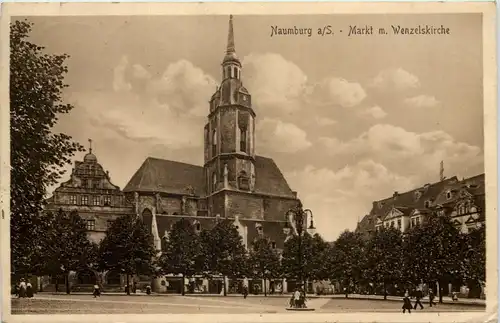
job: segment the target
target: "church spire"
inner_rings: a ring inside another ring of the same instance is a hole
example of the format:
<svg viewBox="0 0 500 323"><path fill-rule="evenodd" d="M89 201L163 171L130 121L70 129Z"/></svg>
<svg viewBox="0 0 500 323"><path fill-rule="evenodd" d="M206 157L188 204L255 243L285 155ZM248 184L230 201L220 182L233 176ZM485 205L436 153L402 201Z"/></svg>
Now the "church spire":
<svg viewBox="0 0 500 323"><path fill-rule="evenodd" d="M234 33L233 28L233 17L234 16L230 15L229 20L228 40L227 44L227 48L226 53L229 54L235 53Z"/></svg>

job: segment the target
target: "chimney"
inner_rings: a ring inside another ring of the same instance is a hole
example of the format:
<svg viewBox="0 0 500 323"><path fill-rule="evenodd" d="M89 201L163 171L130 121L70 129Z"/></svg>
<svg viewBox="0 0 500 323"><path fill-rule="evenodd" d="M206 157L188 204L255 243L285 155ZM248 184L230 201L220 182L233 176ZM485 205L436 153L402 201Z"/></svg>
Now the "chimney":
<svg viewBox="0 0 500 323"><path fill-rule="evenodd" d="M399 195L398 191L395 191L393 195L393 197L397 197Z"/></svg>
<svg viewBox="0 0 500 323"><path fill-rule="evenodd" d="M109 180L109 171L106 171L106 175Z"/></svg>
<svg viewBox="0 0 500 323"><path fill-rule="evenodd" d="M297 191L292 191L292 193L295 199L296 197L297 199Z"/></svg>

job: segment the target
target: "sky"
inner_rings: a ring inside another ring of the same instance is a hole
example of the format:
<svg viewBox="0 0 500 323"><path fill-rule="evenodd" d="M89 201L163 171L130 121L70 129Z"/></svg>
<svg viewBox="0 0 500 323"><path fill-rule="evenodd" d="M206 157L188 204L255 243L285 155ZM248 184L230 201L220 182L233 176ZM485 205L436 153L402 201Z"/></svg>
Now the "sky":
<svg viewBox="0 0 500 323"><path fill-rule="evenodd" d="M467 177L483 173L483 110L481 16L472 14L406 15L330 15L234 16L235 49L243 64L242 81L252 96L253 107L257 115L256 136L256 154L273 158L306 207L313 211L318 232L327 240L334 240L345 229L353 230L360 219L371 210L372 202L421 185L438 181L440 160L444 161L446 176ZM30 39L50 53L69 54L64 100L75 107L70 113L61 117L54 130L66 133L87 147L89 138L93 139L93 151L104 168L109 171L113 183L123 188L148 156L203 165L203 129L209 109L208 101L221 80L221 66L227 41L228 17L220 15L204 16L174 16L28 17L35 25ZM450 27L450 35L346 35L350 25L390 28L391 24L413 27L422 24ZM271 26L313 28L313 36L271 36ZM323 37L316 35L317 29L329 25L336 34ZM84 152L74 157L81 161Z"/></svg>

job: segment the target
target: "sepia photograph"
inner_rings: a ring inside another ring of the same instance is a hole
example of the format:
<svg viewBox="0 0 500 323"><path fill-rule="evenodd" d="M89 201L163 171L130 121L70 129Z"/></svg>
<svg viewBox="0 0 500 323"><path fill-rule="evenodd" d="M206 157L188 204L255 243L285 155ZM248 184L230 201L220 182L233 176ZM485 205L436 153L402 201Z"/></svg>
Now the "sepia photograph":
<svg viewBox="0 0 500 323"><path fill-rule="evenodd" d="M2 259L6 259L3 305L13 321L53 314L232 314L284 314L283 322L296 315L330 314L330 318L349 313L393 314L401 320L422 315L484 315L497 309L496 97L491 22L494 6L460 7L456 10L405 10L390 12L362 10L299 12L279 12L286 4L245 11L245 3L232 11L200 6L197 10L155 12L110 11L87 10L81 15L71 6L44 13L5 11L2 22L2 81L2 146ZM376 320L372 314L360 320Z"/></svg>

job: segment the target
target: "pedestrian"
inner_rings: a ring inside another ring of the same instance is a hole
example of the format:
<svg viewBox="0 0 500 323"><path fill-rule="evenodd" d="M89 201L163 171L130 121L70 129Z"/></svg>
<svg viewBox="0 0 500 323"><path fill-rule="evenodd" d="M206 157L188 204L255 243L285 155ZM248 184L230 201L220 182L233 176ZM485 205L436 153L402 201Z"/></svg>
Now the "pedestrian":
<svg viewBox="0 0 500 323"><path fill-rule="evenodd" d="M245 285L243 287L243 293L244 299L246 299L248 295L249 291L248 292L248 287L249 286Z"/></svg>
<svg viewBox="0 0 500 323"><path fill-rule="evenodd" d="M452 295L452 300L454 301L458 301L458 293L457 292L453 292Z"/></svg>
<svg viewBox="0 0 500 323"><path fill-rule="evenodd" d="M26 297L31 298L33 297L34 293L33 289L32 284L28 281L26 285Z"/></svg>
<svg viewBox="0 0 500 323"><path fill-rule="evenodd" d="M149 285L146 286L146 291L147 295L151 295L151 286Z"/></svg>
<svg viewBox="0 0 500 323"><path fill-rule="evenodd" d="M301 307L300 306L300 300L301 294L297 287L293 295L293 304L295 308Z"/></svg>
<svg viewBox="0 0 500 323"><path fill-rule="evenodd" d="M412 305L410 299L407 292L405 295L403 299L403 307L402 305L403 313L405 313L407 309L408 311L408 313L411 314Z"/></svg>
<svg viewBox="0 0 500 323"><path fill-rule="evenodd" d="M21 278L19 285L19 292L18 296L19 298L23 298L26 297L26 284L24 278Z"/></svg>
<svg viewBox="0 0 500 323"><path fill-rule="evenodd" d="M422 297L423 299L423 293L419 286L415 292L415 297L416 299L414 307L415 311L417 309L417 305L419 305L422 310L424 308L421 302Z"/></svg>
<svg viewBox="0 0 500 323"><path fill-rule="evenodd" d="M344 290L345 298L348 298L348 291L346 287L344 287Z"/></svg>
<svg viewBox="0 0 500 323"><path fill-rule="evenodd" d="M94 287L93 294L94 298L99 297L100 297L101 293L100 294L100 289L98 284L95 284Z"/></svg>
<svg viewBox="0 0 500 323"><path fill-rule="evenodd" d="M437 304L434 301L435 296L432 288L430 288L429 291L429 307L431 307Z"/></svg>

